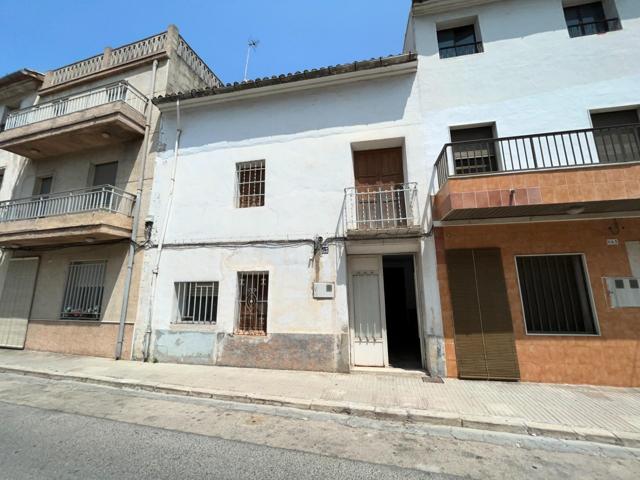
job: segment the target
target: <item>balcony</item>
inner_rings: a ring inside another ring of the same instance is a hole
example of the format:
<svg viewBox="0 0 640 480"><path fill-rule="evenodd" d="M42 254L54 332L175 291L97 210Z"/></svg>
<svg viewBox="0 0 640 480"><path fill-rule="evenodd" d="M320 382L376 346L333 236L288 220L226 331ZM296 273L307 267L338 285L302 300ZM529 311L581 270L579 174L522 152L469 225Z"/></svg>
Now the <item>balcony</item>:
<svg viewBox="0 0 640 480"><path fill-rule="evenodd" d="M404 184L358 187L353 187L345 189L344 217L346 222L347 235L352 237L359 236L392 236L414 234L421 230L418 204L417 183L405 183Z"/></svg>
<svg viewBox="0 0 640 480"><path fill-rule="evenodd" d="M550 215L598 214L614 212L640 211L640 123L606 128L587 129L450 143L444 146L435 164L439 189L433 203L435 219L448 221Z"/></svg>
<svg viewBox="0 0 640 480"><path fill-rule="evenodd" d="M145 125L145 112L148 102L146 97L126 82L118 82L10 113L6 121L4 131L0 132L0 148L33 159L38 159L140 138L144 135Z"/></svg>
<svg viewBox="0 0 640 480"><path fill-rule="evenodd" d="M0 202L0 246L17 248L21 247L81 243L88 243L129 238L132 227L132 212L136 196L109 185L96 187Z"/></svg>

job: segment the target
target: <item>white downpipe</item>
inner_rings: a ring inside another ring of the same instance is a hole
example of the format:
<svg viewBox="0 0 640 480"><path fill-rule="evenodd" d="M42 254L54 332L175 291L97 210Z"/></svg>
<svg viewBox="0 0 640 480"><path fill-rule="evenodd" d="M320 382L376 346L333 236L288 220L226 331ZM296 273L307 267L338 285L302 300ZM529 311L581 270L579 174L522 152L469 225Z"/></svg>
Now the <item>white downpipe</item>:
<svg viewBox="0 0 640 480"><path fill-rule="evenodd" d="M152 109L151 97L153 97L155 89L158 61L154 59L150 84L150 92L147 101L147 108L145 124L145 135L143 143L143 153L141 163L141 169L137 186L136 199L134 206L132 225L132 231L127 260L127 268L123 292L123 298L121 308L115 353L115 359L119 360L122 354L126 321L133 271L136 241L137 232L139 224L146 166L151 136L150 131L153 108Z"/></svg>
<svg viewBox="0 0 640 480"><path fill-rule="evenodd" d="M175 182L179 153L180 140L182 131L180 117L180 100L176 99L176 135L174 149L174 156L167 202L161 233L158 241L155 265L152 271L151 284L151 292L148 305L143 351L143 360L147 361L149 357L151 348L152 324L152 314L155 298L157 286L157 280L161 258L162 251L166 236L171 215Z"/></svg>

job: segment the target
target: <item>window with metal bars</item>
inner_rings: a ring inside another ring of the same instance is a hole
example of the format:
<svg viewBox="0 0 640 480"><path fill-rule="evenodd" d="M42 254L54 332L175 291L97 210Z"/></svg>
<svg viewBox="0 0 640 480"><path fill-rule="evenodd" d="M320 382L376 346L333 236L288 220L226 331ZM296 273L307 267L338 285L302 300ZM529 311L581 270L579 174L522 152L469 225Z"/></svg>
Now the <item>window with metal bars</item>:
<svg viewBox="0 0 640 480"><path fill-rule="evenodd" d="M107 261L98 261L84 262L70 262L67 274L61 314L61 318L66 319L75 319L96 320L100 320L104 291L104 284L106 265Z"/></svg>
<svg viewBox="0 0 640 480"><path fill-rule="evenodd" d="M534 334L597 335L598 331L595 318L590 289L583 256L579 254L559 255L516 256L516 260L527 333Z"/></svg>
<svg viewBox="0 0 640 480"><path fill-rule="evenodd" d="M204 324L215 324L217 319L218 289L218 282L175 282L175 288L178 308L177 319L177 323Z"/></svg>
<svg viewBox="0 0 640 480"><path fill-rule="evenodd" d="M452 147L454 158L456 174L472 174L479 173L494 172L499 170L496 152L496 143L493 139L495 136L494 132L495 126L482 126L480 127L474 127L451 129L450 132L451 140L454 144Z"/></svg>
<svg viewBox="0 0 640 480"><path fill-rule="evenodd" d="M269 276L268 272L238 272L238 282L237 333L251 335L265 335L267 331L267 314L269 282Z"/></svg>
<svg viewBox="0 0 640 480"><path fill-rule="evenodd" d="M244 208L264 206L265 202L265 160L245 162L236 164L236 192L237 199L236 206L239 208Z"/></svg>
<svg viewBox="0 0 640 480"><path fill-rule="evenodd" d="M580 37L589 35L600 34L621 29L620 21L615 12L615 6L610 2L606 5L601 1L589 2L577 5L568 6L564 8L564 13L566 22L570 37Z"/></svg>
<svg viewBox="0 0 640 480"><path fill-rule="evenodd" d="M440 58L447 58L473 54L480 53L483 51L482 44L477 38L475 24L438 30L437 34Z"/></svg>

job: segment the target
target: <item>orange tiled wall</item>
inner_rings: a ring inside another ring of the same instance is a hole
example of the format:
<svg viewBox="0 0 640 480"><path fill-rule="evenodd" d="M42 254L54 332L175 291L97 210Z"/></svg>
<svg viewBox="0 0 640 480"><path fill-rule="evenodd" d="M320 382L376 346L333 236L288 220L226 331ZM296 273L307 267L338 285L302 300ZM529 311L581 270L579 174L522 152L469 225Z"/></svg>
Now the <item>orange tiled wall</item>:
<svg viewBox="0 0 640 480"><path fill-rule="evenodd" d="M630 268L624 242L630 240L640 240L640 219L623 219L618 221L606 220L450 227L438 228L435 234L438 257L438 275L442 304L448 376L457 376L453 318L449 290L444 250L458 248L484 248L497 247L501 249L522 381L627 386L640 386L640 308L609 309L603 276L631 276ZM538 254L542 253L581 253L585 254L601 335L597 337L563 336L526 336L514 256L520 254ZM619 246L607 246L607 238L618 238Z"/></svg>
<svg viewBox="0 0 640 480"><path fill-rule="evenodd" d="M593 167L544 170L506 174L484 175L465 177L451 177L436 196L434 202L437 217L441 218L453 209L482 208L521 205L566 203L640 198L640 164L631 164L601 165Z"/></svg>

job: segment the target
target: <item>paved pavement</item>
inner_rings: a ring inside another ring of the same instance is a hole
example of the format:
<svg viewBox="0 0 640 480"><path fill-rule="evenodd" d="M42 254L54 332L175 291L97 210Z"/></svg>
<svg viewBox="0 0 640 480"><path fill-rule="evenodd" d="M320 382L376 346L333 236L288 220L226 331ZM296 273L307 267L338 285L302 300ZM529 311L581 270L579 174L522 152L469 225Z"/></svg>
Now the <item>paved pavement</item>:
<svg viewBox="0 0 640 480"><path fill-rule="evenodd" d="M4 373L0 375L0 477L14 479L67 478L226 478L462 478L543 480L549 478L610 479L636 480L640 473L640 449L586 442L527 436L454 427L388 421L293 408L205 399L102 386L78 382Z"/></svg>
<svg viewBox="0 0 640 480"><path fill-rule="evenodd" d="M636 447L640 446L640 389L542 384L469 381L445 379L443 383L425 383L420 376L361 373L341 374L168 364L155 364L27 351L0 350L0 371L12 371L85 381L93 383L228 400L291 406L310 410L349 413L353 415L430 423L619 444Z"/></svg>

